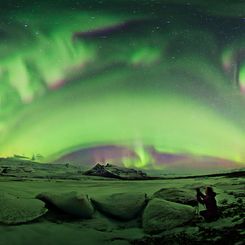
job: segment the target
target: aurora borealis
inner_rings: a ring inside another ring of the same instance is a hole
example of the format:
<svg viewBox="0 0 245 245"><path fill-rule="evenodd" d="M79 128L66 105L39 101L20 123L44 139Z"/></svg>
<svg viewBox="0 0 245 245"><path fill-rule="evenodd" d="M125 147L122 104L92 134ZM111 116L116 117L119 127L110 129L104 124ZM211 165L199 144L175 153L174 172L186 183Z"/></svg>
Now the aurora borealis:
<svg viewBox="0 0 245 245"><path fill-rule="evenodd" d="M150 146L160 152L181 154L183 153L215 157L236 161L242 165L245 159L245 4L241 1L227 1L215 4L211 1L169 1L165 0L145 1L111 1L107 0L75 1L33 1L12 1L2 4L0 11L0 156L9 156L16 154L31 156L38 153L44 156L46 160L53 160L65 154L82 148L109 145L123 145L135 150L141 162L135 165L143 167L152 160L144 150L146 146Z"/></svg>

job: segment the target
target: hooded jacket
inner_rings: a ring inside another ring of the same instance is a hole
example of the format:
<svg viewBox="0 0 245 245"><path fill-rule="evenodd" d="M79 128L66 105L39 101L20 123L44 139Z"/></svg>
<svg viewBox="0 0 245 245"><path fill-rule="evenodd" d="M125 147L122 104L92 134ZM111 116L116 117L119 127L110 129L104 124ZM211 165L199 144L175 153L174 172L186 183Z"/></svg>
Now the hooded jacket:
<svg viewBox="0 0 245 245"><path fill-rule="evenodd" d="M218 209L217 208L216 198L215 200L216 193L215 192L211 192L206 195L202 194L204 193L199 192L197 195L197 200L201 203L205 205L208 212L215 214L216 214Z"/></svg>

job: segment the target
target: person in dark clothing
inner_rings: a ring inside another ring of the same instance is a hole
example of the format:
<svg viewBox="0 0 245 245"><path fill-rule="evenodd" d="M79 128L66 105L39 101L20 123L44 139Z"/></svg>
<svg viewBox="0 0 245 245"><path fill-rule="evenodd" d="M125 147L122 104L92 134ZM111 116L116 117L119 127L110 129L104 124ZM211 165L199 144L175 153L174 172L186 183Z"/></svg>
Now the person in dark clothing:
<svg viewBox="0 0 245 245"><path fill-rule="evenodd" d="M218 209L215 197L216 195L216 193L214 192L212 187L206 187L205 192L205 194L202 193L199 188L196 189L197 193L196 195L197 199L198 202L206 206L206 210L200 211L200 215L203 216L206 221L213 221L218 219Z"/></svg>

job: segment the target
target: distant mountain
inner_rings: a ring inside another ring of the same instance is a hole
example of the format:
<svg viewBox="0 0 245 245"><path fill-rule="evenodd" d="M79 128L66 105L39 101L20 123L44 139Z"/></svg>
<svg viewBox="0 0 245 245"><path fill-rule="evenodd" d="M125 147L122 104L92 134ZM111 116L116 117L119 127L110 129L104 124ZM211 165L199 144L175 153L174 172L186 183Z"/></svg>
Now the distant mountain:
<svg viewBox="0 0 245 245"><path fill-rule="evenodd" d="M151 177L148 177L147 174L142 171L128 168L116 166L117 165L108 164L104 165L100 164L96 164L94 167L84 173L84 175L95 176L105 177L112 178L120 179L125 180L142 180L151 179Z"/></svg>

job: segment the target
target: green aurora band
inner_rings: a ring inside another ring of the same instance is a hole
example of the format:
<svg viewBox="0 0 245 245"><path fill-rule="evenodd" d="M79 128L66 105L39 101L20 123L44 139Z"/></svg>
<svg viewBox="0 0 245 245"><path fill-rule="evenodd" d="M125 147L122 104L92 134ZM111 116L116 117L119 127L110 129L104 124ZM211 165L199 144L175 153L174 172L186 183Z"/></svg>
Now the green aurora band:
<svg viewBox="0 0 245 245"><path fill-rule="evenodd" d="M181 0L172 5L167 1L137 1L137 8L129 1L118 1L118 6L111 1L81 1L80 5L74 3L79 1L59 1L55 4L44 3L40 6L35 2L27 7L10 8L16 1L10 1L1 17L0 32L0 156L9 156L16 154L23 154L27 156L38 153L45 156L45 160L52 160L74 150L84 147L110 144L130 146L134 148L141 160L136 167L144 167L151 160L142 150L144 145L151 145L161 152L203 155L225 158L243 163L245 159L245 66L244 4L229 4L229 10L222 4L209 8L200 1L190 2L194 6L185 5Z"/></svg>

